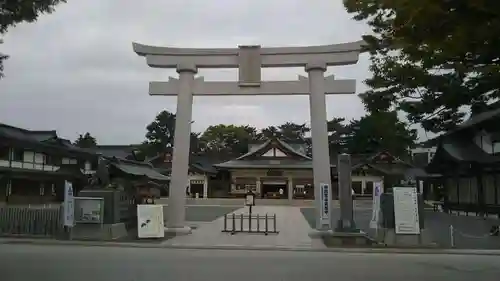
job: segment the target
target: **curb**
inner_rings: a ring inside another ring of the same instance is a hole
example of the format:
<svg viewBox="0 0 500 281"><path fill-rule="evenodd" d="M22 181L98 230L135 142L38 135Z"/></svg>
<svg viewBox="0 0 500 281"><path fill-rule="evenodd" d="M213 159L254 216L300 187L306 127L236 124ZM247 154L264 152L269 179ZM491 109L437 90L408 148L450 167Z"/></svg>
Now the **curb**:
<svg viewBox="0 0 500 281"><path fill-rule="evenodd" d="M61 246L75 246L98 247L138 248L161 249L174 249L197 250L243 250L266 251L287 251L300 252L351 253L374 254L394 253L395 254L431 254L454 255L470 255L493 256L500 256L500 250L484 250L462 249L447 249L425 248L393 248L389 247L383 248L321 248L299 247L265 246L223 245L167 245L143 243L115 242L87 241L72 241L50 240L37 240L6 239L0 240L0 244L17 245Z"/></svg>

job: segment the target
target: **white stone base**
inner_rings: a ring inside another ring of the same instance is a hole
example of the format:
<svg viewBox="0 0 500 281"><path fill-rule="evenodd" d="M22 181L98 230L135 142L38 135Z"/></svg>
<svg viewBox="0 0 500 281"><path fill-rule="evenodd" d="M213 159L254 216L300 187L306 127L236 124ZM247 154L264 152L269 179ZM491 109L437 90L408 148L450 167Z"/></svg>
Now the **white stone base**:
<svg viewBox="0 0 500 281"><path fill-rule="evenodd" d="M309 237L314 239L315 238L320 238L334 234L332 230L322 230L312 229L309 233Z"/></svg>
<svg viewBox="0 0 500 281"><path fill-rule="evenodd" d="M179 236L188 235L192 233L192 231L191 227L187 226L183 226L185 227L165 227L164 230L166 234L170 234L172 235Z"/></svg>

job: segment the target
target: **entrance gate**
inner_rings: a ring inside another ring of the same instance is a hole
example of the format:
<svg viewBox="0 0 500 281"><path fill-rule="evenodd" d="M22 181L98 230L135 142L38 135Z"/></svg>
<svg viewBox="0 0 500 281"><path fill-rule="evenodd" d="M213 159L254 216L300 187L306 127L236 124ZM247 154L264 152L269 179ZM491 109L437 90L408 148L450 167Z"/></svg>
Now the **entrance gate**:
<svg viewBox="0 0 500 281"><path fill-rule="evenodd" d="M189 152L193 95L219 95L223 96L234 95L309 95L311 123L314 188L314 193L319 195L321 183L331 185L331 169L328 145L327 124L325 94L355 94L355 80L335 80L333 76L324 77L327 66L348 65L357 63L364 41L320 46L260 48L262 46L241 46L237 48L214 48L208 49L157 47L133 43L133 49L138 55L146 57L147 65L156 68L175 68L179 74L179 79L169 78L169 82L150 82L149 95L177 96L176 131L174 137L174 147L167 230L179 233L189 233L190 229L185 226L185 184L188 178ZM299 76L298 80L288 81L261 81L261 67L305 67L308 77ZM203 77L194 78L199 68L239 68L239 81L204 81ZM316 229L331 228L332 223L323 226L320 220L320 196L315 196L316 217Z"/></svg>

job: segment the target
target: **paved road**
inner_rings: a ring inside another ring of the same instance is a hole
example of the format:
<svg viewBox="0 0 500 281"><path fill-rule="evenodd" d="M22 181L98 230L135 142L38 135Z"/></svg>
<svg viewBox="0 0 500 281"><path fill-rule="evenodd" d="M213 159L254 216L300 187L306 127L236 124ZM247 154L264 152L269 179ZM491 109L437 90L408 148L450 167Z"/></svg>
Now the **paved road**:
<svg viewBox="0 0 500 281"><path fill-rule="evenodd" d="M263 281L326 280L385 280L425 281L497 280L500 275L499 256L418 255L376 254L362 254L306 252L218 250L190 250L100 247L64 246L0 245L0 280L18 281L35 280L66 281L118 281L183 280L236 280L240 281L255 280Z"/></svg>

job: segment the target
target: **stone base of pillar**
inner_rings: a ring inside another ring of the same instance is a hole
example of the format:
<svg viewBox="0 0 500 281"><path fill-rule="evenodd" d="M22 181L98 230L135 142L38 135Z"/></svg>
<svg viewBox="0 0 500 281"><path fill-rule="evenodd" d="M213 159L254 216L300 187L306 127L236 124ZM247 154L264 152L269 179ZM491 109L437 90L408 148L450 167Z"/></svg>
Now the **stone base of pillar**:
<svg viewBox="0 0 500 281"><path fill-rule="evenodd" d="M179 236L188 235L192 233L192 229L188 226L183 226L185 227L165 227L164 229L165 233L170 235Z"/></svg>
<svg viewBox="0 0 500 281"><path fill-rule="evenodd" d="M356 228L356 224L355 224L354 220L344 220L340 219L337 221L337 225L335 229L335 232L352 233L359 233L360 231L360 230Z"/></svg>

